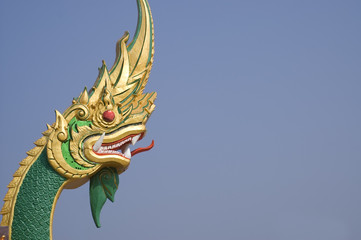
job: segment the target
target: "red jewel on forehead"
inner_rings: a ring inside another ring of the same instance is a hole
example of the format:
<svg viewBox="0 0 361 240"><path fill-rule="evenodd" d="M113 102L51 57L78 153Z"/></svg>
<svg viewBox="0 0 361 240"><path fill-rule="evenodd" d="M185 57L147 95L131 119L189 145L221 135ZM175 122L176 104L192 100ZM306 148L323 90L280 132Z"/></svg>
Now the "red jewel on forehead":
<svg viewBox="0 0 361 240"><path fill-rule="evenodd" d="M108 111L103 112L103 119L107 122L112 122L114 120L115 116L114 112L110 110L106 110Z"/></svg>

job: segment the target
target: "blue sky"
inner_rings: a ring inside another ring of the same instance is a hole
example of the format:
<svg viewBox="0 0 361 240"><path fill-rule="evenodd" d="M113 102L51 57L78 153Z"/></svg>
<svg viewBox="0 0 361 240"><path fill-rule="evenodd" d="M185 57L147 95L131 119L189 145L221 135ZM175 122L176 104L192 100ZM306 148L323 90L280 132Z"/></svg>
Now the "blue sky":
<svg viewBox="0 0 361 240"><path fill-rule="evenodd" d="M106 204L101 215L102 229L96 229L91 217L87 185L75 190L65 190L60 197L55 213L54 228L54 239L155 239L177 239L318 240L357 240L361 238L361 193L360 189L361 147L360 109L361 71L361 2L349 0L341 1L266 1L206 0L160 1L150 0L155 26L155 56L153 68L146 91L158 91L157 107L148 124L147 137L142 141L145 146L154 138L156 145L152 151L135 156L128 171L120 176L120 185L115 202ZM92 87L103 59L111 66L115 57L115 43L127 29L133 35L136 26L137 10L135 0L102 1L67 1L0 1L0 76L1 82L0 107L1 111L0 126L0 199L6 194L6 187L26 152L41 135L46 123L53 123L55 119L54 109L64 111L86 86Z"/></svg>

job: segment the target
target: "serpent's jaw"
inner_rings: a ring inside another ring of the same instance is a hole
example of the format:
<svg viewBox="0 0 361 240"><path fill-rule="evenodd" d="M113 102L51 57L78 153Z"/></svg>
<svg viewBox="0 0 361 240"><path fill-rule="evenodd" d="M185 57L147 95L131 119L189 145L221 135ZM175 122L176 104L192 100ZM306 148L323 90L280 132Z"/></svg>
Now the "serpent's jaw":
<svg viewBox="0 0 361 240"><path fill-rule="evenodd" d="M107 166L111 166L117 168L119 173L125 171L128 167L130 163L132 156L140 151L135 150L131 153L130 147L134 145L140 140L144 137L146 131L144 125L132 125L109 133L105 133L96 135L92 135L84 140L84 154L87 159L95 163L103 164Z"/></svg>

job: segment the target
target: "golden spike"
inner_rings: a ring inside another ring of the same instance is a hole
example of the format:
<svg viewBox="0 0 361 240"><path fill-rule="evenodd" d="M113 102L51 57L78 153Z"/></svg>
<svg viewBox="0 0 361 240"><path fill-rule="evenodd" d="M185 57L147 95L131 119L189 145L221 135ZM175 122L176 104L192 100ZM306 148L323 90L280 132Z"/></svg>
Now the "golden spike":
<svg viewBox="0 0 361 240"><path fill-rule="evenodd" d="M67 131L68 125L67 121L66 120L62 115L61 113L56 110L55 109L56 117L55 128L57 135L58 140L63 142L67 139L68 135Z"/></svg>
<svg viewBox="0 0 361 240"><path fill-rule="evenodd" d="M4 204L3 208L2 208L1 212L6 212L4 213L10 212L11 205L11 201L6 201Z"/></svg>
<svg viewBox="0 0 361 240"><path fill-rule="evenodd" d="M100 70L99 75L91 90L90 95L89 102L88 100L89 105L96 105L96 104L99 100L103 92L104 87L107 86L111 86L109 74L104 60L103 59L103 64Z"/></svg>
<svg viewBox="0 0 361 240"><path fill-rule="evenodd" d="M122 38L117 42L116 47L116 56L114 64L111 70L110 71L111 75L110 76L111 82L114 87L114 93L115 91L118 93L122 92L127 89L127 83L129 76L129 59L126 44L129 38L129 33L125 32Z"/></svg>
<svg viewBox="0 0 361 240"><path fill-rule="evenodd" d="M40 149L42 148L40 147L34 147L34 148L26 152L27 155L33 157L38 154Z"/></svg>
<svg viewBox="0 0 361 240"><path fill-rule="evenodd" d="M13 177L21 177L27 168L27 166L20 166L17 170L13 175Z"/></svg>
<svg viewBox="0 0 361 240"><path fill-rule="evenodd" d="M2 215L8 214L10 212L10 208L5 208L5 204L8 202L11 202L8 200L3 200L5 201L4 206L1 210L0 213ZM3 218L4 220L4 215Z"/></svg>
<svg viewBox="0 0 361 240"><path fill-rule="evenodd" d="M43 136L47 136L46 137L50 135L50 134L53 130L53 126L52 126L48 124L46 124L47 130L46 129L43 133L42 131Z"/></svg>
<svg viewBox="0 0 361 240"><path fill-rule="evenodd" d="M27 166L32 162L33 158L34 157L28 156L20 162L20 165L23 166Z"/></svg>
<svg viewBox="0 0 361 240"><path fill-rule="evenodd" d="M46 144L46 140L48 140L44 137L41 138L34 142L35 145L38 146L44 146Z"/></svg>
<svg viewBox="0 0 361 240"><path fill-rule="evenodd" d="M153 60L153 50L154 46L153 35L153 20L151 14L150 8L145 0L137 0L138 8L138 21L137 32L135 33L134 38L127 48L129 52L129 56L130 68L131 76L135 76L142 72L146 70L147 65Z"/></svg>
<svg viewBox="0 0 361 240"><path fill-rule="evenodd" d="M79 102L84 105L88 103L89 99L88 95L87 88L85 87L79 98Z"/></svg>
<svg viewBox="0 0 361 240"><path fill-rule="evenodd" d="M12 188L16 187L20 181L20 178L16 177L15 176L12 180L7 186L9 189Z"/></svg>
<svg viewBox="0 0 361 240"><path fill-rule="evenodd" d="M43 136L44 136L48 137L51 133L53 130L54 129L50 128L49 129L43 132L42 131Z"/></svg>
<svg viewBox="0 0 361 240"><path fill-rule="evenodd" d="M15 194L15 190L17 189L13 188L10 188L6 194L3 200L5 201L9 201L12 200Z"/></svg>
<svg viewBox="0 0 361 240"><path fill-rule="evenodd" d="M154 49L154 45L153 22L149 6L146 0L137 0L138 8L138 19L137 30L131 43L127 47L126 45L129 35L126 31L125 35L118 41L116 50L117 52L114 65L110 71L111 82L113 83L112 93L114 97L115 102L119 102L122 101L123 106L128 105L136 96L132 94L141 94L147 82L152 65Z"/></svg>
<svg viewBox="0 0 361 240"><path fill-rule="evenodd" d="M5 226L9 225L10 218L9 218L10 216L9 215L11 214L7 213L3 213L1 210L0 214L4 215L3 216L1 223L1 226Z"/></svg>

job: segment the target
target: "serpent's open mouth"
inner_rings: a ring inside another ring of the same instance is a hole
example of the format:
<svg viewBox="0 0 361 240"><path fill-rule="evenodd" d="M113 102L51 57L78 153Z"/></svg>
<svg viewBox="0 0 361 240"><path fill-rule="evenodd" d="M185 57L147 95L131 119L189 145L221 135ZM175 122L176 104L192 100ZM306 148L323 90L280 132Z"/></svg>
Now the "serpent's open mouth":
<svg viewBox="0 0 361 240"><path fill-rule="evenodd" d="M131 157L141 152L148 151L153 148L154 144L154 140L152 140L152 142L149 146L142 148L138 148L132 151L130 150L130 146L134 145L140 140L144 137L144 133L140 133L142 134L133 134L121 139L114 142L108 143L103 143L104 136L105 134L104 133L94 145L93 148L94 153L98 155L118 155L124 157L128 159L131 159Z"/></svg>

